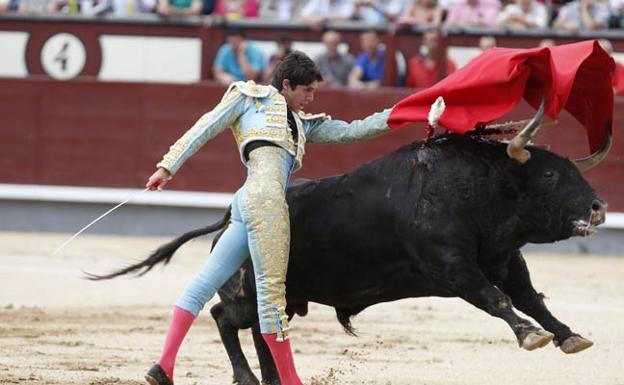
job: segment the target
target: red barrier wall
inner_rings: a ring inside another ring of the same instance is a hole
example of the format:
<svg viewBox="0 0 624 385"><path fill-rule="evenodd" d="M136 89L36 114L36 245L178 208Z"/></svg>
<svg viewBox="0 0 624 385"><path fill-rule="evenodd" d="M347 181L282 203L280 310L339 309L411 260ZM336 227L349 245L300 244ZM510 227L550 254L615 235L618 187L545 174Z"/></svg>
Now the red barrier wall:
<svg viewBox="0 0 624 385"><path fill-rule="evenodd" d="M0 80L0 183L13 183L121 187L141 187L169 146L204 112L217 102L223 94L224 87L209 83L182 85L107 83L85 80L62 82L47 80ZM209 143L187 162L169 186L173 189L234 192L244 179L244 170L237 154L232 136L226 132ZM294 176L314 178L348 171L360 164L389 152L404 144L423 137L422 126L413 126L396 131L368 142L348 145L308 145L303 170ZM319 90L309 112L327 112L335 118L347 120L359 118L394 104L414 90L388 88L373 91ZM624 211L624 145L619 137L624 133L617 123L622 121L624 100L617 99L613 149L605 162L585 175L614 211ZM580 157L588 154L587 142L581 127L566 113L558 126L546 128L536 138L536 143L549 143L557 153L572 157ZM526 118L534 112L522 103L508 118L515 119Z"/></svg>

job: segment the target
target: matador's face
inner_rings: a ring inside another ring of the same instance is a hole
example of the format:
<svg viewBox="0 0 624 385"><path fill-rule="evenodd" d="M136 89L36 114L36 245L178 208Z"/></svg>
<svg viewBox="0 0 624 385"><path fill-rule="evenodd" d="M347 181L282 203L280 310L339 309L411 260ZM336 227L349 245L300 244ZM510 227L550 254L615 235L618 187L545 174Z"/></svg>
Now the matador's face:
<svg viewBox="0 0 624 385"><path fill-rule="evenodd" d="M304 109L305 106L310 103L314 100L314 93L318 87L319 82L315 80L311 84L307 85L298 85L293 89L291 88L288 79L285 79L284 82L288 82L284 84L281 92L284 97L289 108L294 112L298 112Z"/></svg>

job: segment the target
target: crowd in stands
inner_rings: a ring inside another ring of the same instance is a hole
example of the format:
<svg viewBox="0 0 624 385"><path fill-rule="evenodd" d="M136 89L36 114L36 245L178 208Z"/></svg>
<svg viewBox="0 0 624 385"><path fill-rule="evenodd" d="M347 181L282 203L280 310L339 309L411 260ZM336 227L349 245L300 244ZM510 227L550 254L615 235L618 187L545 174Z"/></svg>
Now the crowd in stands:
<svg viewBox="0 0 624 385"><path fill-rule="evenodd" d="M440 65L444 64L444 73L451 74L458 66L448 58L446 63L438 63L439 57L439 27L454 28L479 27L505 29L558 29L572 33L624 27L624 0L376 0L131 0L0 0L0 12L12 12L26 14L60 13L128 17L144 13L154 13L162 17L193 15L200 15L227 20L256 19L284 22L297 21L324 32L322 36L324 51L315 58L322 71L326 87L375 88L382 84L384 72L384 49L376 32L372 29L361 33L359 50L351 48L351 52L359 52L356 57L341 48L341 36L339 32L326 29L327 23L345 21L360 23L364 29L371 27L383 27L391 33L408 27L424 27L432 29L423 33L418 55L406 59L406 72L401 80L403 85L410 87L429 87L439 79ZM218 51L212 68L214 78L225 85L237 80L270 81L278 61L292 50L292 42L288 36L279 36L276 51L267 59L262 51L246 39L241 30L227 30L225 42ZM495 38L486 36L481 39L479 47L484 50L496 45ZM615 74L614 81L619 92L624 94L624 75ZM624 74L624 66L618 64L616 73ZM550 41L544 40L542 45L553 45ZM607 49L611 44L606 40L603 45Z"/></svg>
<svg viewBox="0 0 624 385"><path fill-rule="evenodd" d="M347 87L353 89L368 89L381 87L384 75L384 50L377 32L370 30L360 33L360 53L355 57L345 50L340 50L341 34L333 29L323 32L322 39L325 50L314 58L320 69L324 78L323 87ZM216 80L226 86L234 81L249 80L266 83L270 83L277 63L292 50L292 41L286 34L277 38L277 50L265 61L262 53L252 42L247 42L243 31L235 29L226 31L226 42L220 47L213 65L213 73ZM443 73L449 75L458 69L457 64L450 58L439 54L441 34L439 29L423 31L419 53L409 59L402 85L414 88L425 88L434 85L440 78L440 57L447 57ZM613 76L614 91L624 96L624 65L617 63ZM483 36L479 41L478 47L482 52L496 46L496 39L492 36ZM610 55L614 52L610 41L603 39L599 42ZM554 42L549 39L542 39L540 47L553 46Z"/></svg>
<svg viewBox="0 0 624 385"><path fill-rule="evenodd" d="M551 28L575 31L623 27L624 0L375 0L83 0L0 0L0 12L37 13L77 13L89 15L101 15L130 16L143 13L155 13L164 17L176 15L205 15L232 20L256 18L283 22L297 20L307 24L313 28L321 29L327 22L352 21L372 26L386 26L393 29L412 26L495 27L515 29Z"/></svg>

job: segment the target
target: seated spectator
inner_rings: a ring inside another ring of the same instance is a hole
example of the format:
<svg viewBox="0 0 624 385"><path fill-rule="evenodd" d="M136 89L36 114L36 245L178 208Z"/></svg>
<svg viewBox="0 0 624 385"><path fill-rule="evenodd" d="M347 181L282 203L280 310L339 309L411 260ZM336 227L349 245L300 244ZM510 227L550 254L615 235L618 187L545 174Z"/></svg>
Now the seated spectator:
<svg viewBox="0 0 624 385"><path fill-rule="evenodd" d="M328 21L341 21L353 19L354 11L354 0L310 0L302 10L300 15L303 20L314 28L319 29Z"/></svg>
<svg viewBox="0 0 624 385"><path fill-rule="evenodd" d="M449 9L456 4L460 3L463 1L461 0L438 0L438 7L440 7L443 11L444 12L448 12Z"/></svg>
<svg viewBox="0 0 624 385"><path fill-rule="evenodd" d="M338 32L330 30L324 33L322 38L326 51L317 57L314 61L318 64L324 80L323 85L334 87L347 86L349 77L354 65L354 57L348 53L341 53L337 50L341 41L341 36Z"/></svg>
<svg viewBox="0 0 624 385"><path fill-rule="evenodd" d="M248 18L257 18L259 13L260 5L258 0L218 0L216 6L214 13L223 17L227 20L238 20Z"/></svg>
<svg viewBox="0 0 624 385"><path fill-rule="evenodd" d="M260 2L259 18L278 20L284 22L291 21L295 16L300 14L301 10L305 3L305 0L265 0Z"/></svg>
<svg viewBox="0 0 624 385"><path fill-rule="evenodd" d="M450 7L448 13L445 24L446 26L465 27L492 27L496 26L497 17L500 9L500 2L497 0L463 0Z"/></svg>
<svg viewBox="0 0 624 385"><path fill-rule="evenodd" d="M53 0L48 3L48 12L53 13L69 13L74 14L78 13L90 16L95 16L107 14L112 12L112 0ZM24 7L39 9L38 5L34 4L26 5L25 3Z"/></svg>
<svg viewBox="0 0 624 385"><path fill-rule="evenodd" d="M545 5L533 0L515 0L515 3L508 4L499 15L498 20L498 25L501 27L505 27L513 29L526 29L545 28L548 26L549 16Z"/></svg>
<svg viewBox="0 0 624 385"><path fill-rule="evenodd" d="M384 50L380 48L380 42L376 31L367 31L362 33L360 39L363 52L358 55L355 65L349 76L349 86L353 88L376 88L380 87L383 79L384 69Z"/></svg>
<svg viewBox="0 0 624 385"><path fill-rule="evenodd" d="M158 0L156 9L156 13L162 16L184 15L185 16L196 15L200 15L202 10L202 0Z"/></svg>
<svg viewBox="0 0 624 385"><path fill-rule="evenodd" d="M407 72L406 87L423 88L430 87L439 81L439 69L438 57L440 54L440 35L438 31L428 31L423 34L422 39L421 53L413 57L409 60ZM447 75L455 72L457 68L455 63L449 58L447 58L446 69Z"/></svg>
<svg viewBox="0 0 624 385"><path fill-rule="evenodd" d="M17 0L0 0L0 14L5 13L17 11L20 6Z"/></svg>
<svg viewBox="0 0 624 385"><path fill-rule="evenodd" d="M624 28L624 0L609 0L609 6L611 15L610 26L612 28Z"/></svg>
<svg viewBox="0 0 624 385"><path fill-rule="evenodd" d="M202 3L202 7L201 14L204 15L209 15L213 14L216 8L217 4L219 0L203 0Z"/></svg>
<svg viewBox="0 0 624 385"><path fill-rule="evenodd" d="M50 12L50 8L53 1L51 0L13 0L11 1L7 1L7 3L14 3L19 13L32 14L44 14ZM3 0L0 0L1 4ZM0 9L3 7L0 5Z"/></svg>
<svg viewBox="0 0 624 385"><path fill-rule="evenodd" d="M559 13L553 25L554 28L561 29L571 32L578 32L584 30L594 30L607 28L610 14L606 4L598 0L575 0L563 6L559 11Z"/></svg>
<svg viewBox="0 0 624 385"><path fill-rule="evenodd" d="M355 3L354 14L353 18L369 25L384 26L396 21L411 0L356 0Z"/></svg>
<svg viewBox="0 0 624 385"><path fill-rule="evenodd" d="M615 60L615 66L614 70L612 74L612 84L614 89L614 93L623 97L624 93L624 64L623 64ZM613 47L609 40L604 39L600 39L599 43L606 52L612 57L613 51Z"/></svg>
<svg viewBox="0 0 624 385"><path fill-rule="evenodd" d="M112 0L112 14L117 17L127 17L136 14L146 13L150 13L154 11L156 6L156 0Z"/></svg>
<svg viewBox="0 0 624 385"><path fill-rule="evenodd" d="M264 70L263 79L266 84L270 84L273 77L278 64L287 55L292 52L292 41L290 37L286 35L280 35L277 40L277 49L275 53L271 55L269 59L268 64Z"/></svg>
<svg viewBox="0 0 624 385"><path fill-rule="evenodd" d="M479 49L483 52L491 48L493 48L497 46L497 42L495 38L496 37L491 36L487 35L489 36L482 36L479 40L479 44L478 42Z"/></svg>
<svg viewBox="0 0 624 385"><path fill-rule="evenodd" d="M245 41L244 33L239 30L228 30L226 33L226 43L221 46L218 51L213 66L213 73L216 80L223 84L228 85L234 81L249 80L260 81L260 77L264 69L265 65L263 54L251 44Z"/></svg>
<svg viewBox="0 0 624 385"><path fill-rule="evenodd" d="M432 26L436 27L440 25L442 20L443 10L438 7L438 0L417 0L412 2L412 4L405 8L404 12L402 13L397 22L402 25L417 26Z"/></svg>
<svg viewBox="0 0 624 385"><path fill-rule="evenodd" d="M112 0L80 0L80 13L85 15L94 16L103 15L111 13L113 9L113 5Z"/></svg>

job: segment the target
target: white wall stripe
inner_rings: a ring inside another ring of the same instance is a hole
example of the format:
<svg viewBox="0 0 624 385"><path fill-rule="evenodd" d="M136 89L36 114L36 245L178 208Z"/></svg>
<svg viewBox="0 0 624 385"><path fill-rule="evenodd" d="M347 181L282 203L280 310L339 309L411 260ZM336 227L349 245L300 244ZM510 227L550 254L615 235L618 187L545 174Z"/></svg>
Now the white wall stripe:
<svg viewBox="0 0 624 385"><path fill-rule="evenodd" d="M103 203L108 204L117 204L142 189L103 188L63 186L7 184L0 184L0 200L36 201L43 202ZM128 205L143 205L189 207L210 208L225 208L230 205L234 194L227 193L214 193L179 191L164 191L160 192L147 192L140 195L128 203Z"/></svg>
<svg viewBox="0 0 624 385"><path fill-rule="evenodd" d="M0 76L7 77L26 77L28 73L25 60L26 54L26 46L28 41L29 35L27 32L15 31L0 31Z"/></svg>
<svg viewBox="0 0 624 385"><path fill-rule="evenodd" d="M194 83L200 81L201 75L201 40L197 38L180 37L139 36L123 35L103 35L99 38L102 51L102 67L98 76L99 80L112 81L156 82L175 83Z"/></svg>
<svg viewBox="0 0 624 385"><path fill-rule="evenodd" d="M117 204L136 192L141 189L104 188L42 185L8 184L0 184L0 200L34 201ZM229 206L234 194L228 193L177 191L163 191L161 192L149 192L142 194L127 204L132 205L143 205L210 208L225 208ZM624 229L624 213L618 212L608 212L605 225L600 226L607 228Z"/></svg>

